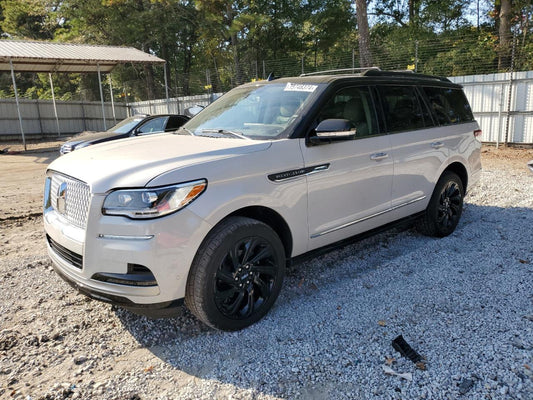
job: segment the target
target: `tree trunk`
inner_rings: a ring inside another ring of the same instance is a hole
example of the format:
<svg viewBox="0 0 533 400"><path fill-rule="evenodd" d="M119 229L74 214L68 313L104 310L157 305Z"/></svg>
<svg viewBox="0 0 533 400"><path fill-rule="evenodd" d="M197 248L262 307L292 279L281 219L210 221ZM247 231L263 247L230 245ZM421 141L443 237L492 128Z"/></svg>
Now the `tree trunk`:
<svg viewBox="0 0 533 400"><path fill-rule="evenodd" d="M501 70L509 68L511 61L511 43L512 35L511 28L512 0L501 0L501 3L499 17L499 52L498 69Z"/></svg>
<svg viewBox="0 0 533 400"><path fill-rule="evenodd" d="M230 36L231 44L233 51L233 57L235 72L235 76L236 84L239 85L241 84L241 71L238 50L238 41L236 33L232 33ZM233 20L233 15L232 4L230 1L227 5L227 11L228 25L231 27Z"/></svg>
<svg viewBox="0 0 533 400"><path fill-rule="evenodd" d="M147 98L148 100L152 100L155 99L155 93L154 89L155 87L154 80L154 76L153 69L152 65L146 64L144 64L143 67L145 75L146 82Z"/></svg>
<svg viewBox="0 0 533 400"><path fill-rule="evenodd" d="M410 0L408 1L409 21L409 25L411 26L416 25L416 20L418 17L419 12L418 8L419 2L418 0Z"/></svg>
<svg viewBox="0 0 533 400"><path fill-rule="evenodd" d="M190 95L190 76L192 64L192 49L190 46L186 46L184 51L183 70L183 79L182 81L183 93L186 97Z"/></svg>
<svg viewBox="0 0 533 400"><path fill-rule="evenodd" d="M367 13L367 5L366 0L355 0L356 6L356 12L358 28L359 55L360 63L360 67L368 67L372 66L372 57L370 49L370 40L368 20Z"/></svg>
<svg viewBox="0 0 533 400"><path fill-rule="evenodd" d="M169 61L169 51L168 47L163 38L160 38L161 48L161 58L167 61L167 67L163 69L165 70L164 71L165 76L163 82L167 82L168 91L171 88L169 87L171 80L171 64ZM163 92L161 95L157 93L158 97L162 97L166 96L166 92L167 88L163 87Z"/></svg>

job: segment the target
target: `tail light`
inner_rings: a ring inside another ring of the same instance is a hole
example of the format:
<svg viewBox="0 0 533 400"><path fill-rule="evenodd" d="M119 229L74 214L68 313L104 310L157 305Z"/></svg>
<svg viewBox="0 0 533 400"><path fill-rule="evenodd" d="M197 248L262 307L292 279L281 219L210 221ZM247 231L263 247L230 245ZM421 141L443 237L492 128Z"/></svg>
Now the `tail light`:
<svg viewBox="0 0 533 400"><path fill-rule="evenodd" d="M481 129L475 129L473 133L475 138L477 138L479 140L481 139L482 131Z"/></svg>

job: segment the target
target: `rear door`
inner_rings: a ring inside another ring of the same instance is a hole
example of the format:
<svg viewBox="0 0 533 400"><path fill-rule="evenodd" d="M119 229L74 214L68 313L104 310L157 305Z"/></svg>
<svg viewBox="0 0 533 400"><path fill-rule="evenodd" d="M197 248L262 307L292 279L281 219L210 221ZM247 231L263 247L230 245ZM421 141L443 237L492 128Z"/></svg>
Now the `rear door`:
<svg viewBox="0 0 533 400"><path fill-rule="evenodd" d="M436 129L434 121L417 87L413 85L381 85L377 87L381 101L386 128L391 142L391 150L394 160L394 178L392 186L392 208L394 212L390 215L395 219L404 217L425 209L433 190L435 177L448 154L449 136L448 131Z"/></svg>
<svg viewBox="0 0 533 400"><path fill-rule="evenodd" d="M380 134L370 89L364 86L354 86L338 90L318 113L315 126L322 120L337 118L349 120L356 132L356 138L352 140L312 146L302 139L301 144L305 167L314 169L307 177L308 187L308 219L310 238L310 250L362 232L383 224L386 220L386 210L390 209L393 171L393 160L390 154L390 143L387 135Z"/></svg>

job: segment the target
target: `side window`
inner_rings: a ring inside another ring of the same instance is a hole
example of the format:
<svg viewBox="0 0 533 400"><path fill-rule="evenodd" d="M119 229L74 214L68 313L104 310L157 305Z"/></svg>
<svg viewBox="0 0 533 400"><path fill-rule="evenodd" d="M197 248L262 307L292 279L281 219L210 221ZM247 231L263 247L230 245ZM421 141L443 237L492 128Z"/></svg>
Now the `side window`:
<svg viewBox="0 0 533 400"><path fill-rule="evenodd" d="M388 132L391 133L419 129L433 125L431 118L425 106L421 101L415 87L411 86L379 86L378 90L380 94L383 110Z"/></svg>
<svg viewBox="0 0 533 400"><path fill-rule="evenodd" d="M423 90L428 98L430 105L437 120L440 125L447 125L473 121L473 116L468 102L463 92L459 89L432 87L425 87Z"/></svg>
<svg viewBox="0 0 533 400"><path fill-rule="evenodd" d="M350 87L338 91L327 103L319 114L318 122L327 119L344 119L349 120L356 133L356 138L378 134L377 122L369 89L366 87Z"/></svg>
<svg viewBox="0 0 533 400"><path fill-rule="evenodd" d="M137 131L138 134L146 134L159 132L163 132L165 128L166 120L167 122L168 117L157 117L148 121L141 126Z"/></svg>

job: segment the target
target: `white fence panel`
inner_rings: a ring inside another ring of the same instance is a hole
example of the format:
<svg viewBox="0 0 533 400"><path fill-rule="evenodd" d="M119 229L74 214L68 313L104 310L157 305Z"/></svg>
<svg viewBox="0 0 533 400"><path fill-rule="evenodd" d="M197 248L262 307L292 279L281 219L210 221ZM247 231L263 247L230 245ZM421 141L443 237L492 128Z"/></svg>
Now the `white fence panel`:
<svg viewBox="0 0 533 400"><path fill-rule="evenodd" d="M222 93L211 94L181 97L177 98L169 98L167 103L166 99L144 101L142 102L129 103L128 105L131 114L165 114L169 113L174 114L183 114L187 108L200 105L205 107L222 95Z"/></svg>
<svg viewBox="0 0 533 400"><path fill-rule="evenodd" d="M484 142L501 143L505 142L506 138L508 143L523 144L533 144L533 71L514 72L511 79L511 73L506 73L453 77L449 80L463 85L465 93L472 107L473 112L483 131L482 139Z"/></svg>
<svg viewBox="0 0 533 400"><path fill-rule="evenodd" d="M58 121L56 121L52 100L36 100L20 99L20 109L24 132L27 137L55 136L58 132L58 122L60 134L65 135L75 134L85 130L101 131L105 129L102 116L102 107L100 102L56 102L57 107ZM16 103L15 99L1 99L0 104L0 136L12 137L20 135L20 129ZM128 114L128 110L126 104L115 104L115 110L116 122L126 118ZM113 110L110 103L104 103L106 119L106 128L110 128L116 123L113 117Z"/></svg>

